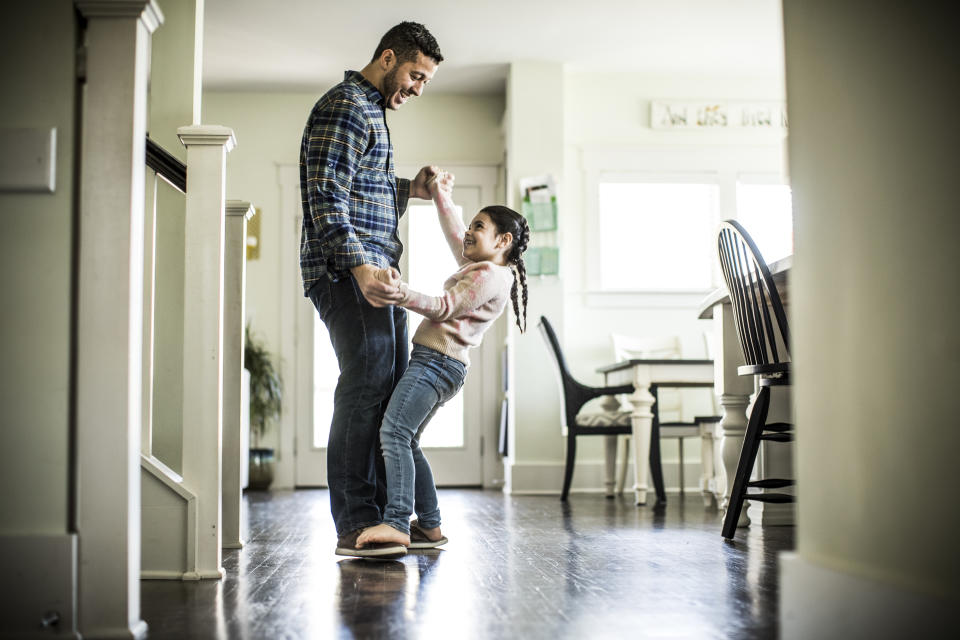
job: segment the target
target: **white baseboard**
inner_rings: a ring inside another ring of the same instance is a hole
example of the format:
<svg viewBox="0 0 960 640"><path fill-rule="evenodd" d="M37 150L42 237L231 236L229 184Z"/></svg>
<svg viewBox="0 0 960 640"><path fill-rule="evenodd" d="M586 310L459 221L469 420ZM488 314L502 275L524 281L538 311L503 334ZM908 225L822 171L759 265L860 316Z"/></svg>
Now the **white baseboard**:
<svg viewBox="0 0 960 640"><path fill-rule="evenodd" d="M225 576L225 571L221 568L217 570L192 571L182 574L182 578L184 581L215 580L223 579Z"/></svg>
<svg viewBox="0 0 960 640"><path fill-rule="evenodd" d="M181 581L183 580L184 572L180 571L166 570L141 570L140 575L140 580L174 580Z"/></svg>
<svg viewBox="0 0 960 640"><path fill-rule="evenodd" d="M794 551L780 554L780 627L782 640L807 640L813 638L820 640L898 640L906 638L933 638L960 637L960 622L955 614L957 603L843 571L829 568L811 562Z"/></svg>
<svg viewBox="0 0 960 640"><path fill-rule="evenodd" d="M510 481L506 490L509 494L522 495L559 495L563 482L564 462L520 462L505 465ZM601 493L605 492L604 481L604 463L600 461L586 461L577 463L572 480L571 493ZM689 494L701 494L700 483L701 466L699 461L684 460L684 491ZM666 461L662 461L665 489L669 492L679 492L679 461ZM633 466L629 464L626 484L628 489L633 486ZM653 491L653 482L648 480L649 491Z"/></svg>
<svg viewBox="0 0 960 640"><path fill-rule="evenodd" d="M0 564L3 568L3 590L0 599L0 638L80 638L77 628L76 574L77 560L77 536L73 534L56 535L0 535ZM43 618L50 612L56 612L60 622L44 630L40 625Z"/></svg>

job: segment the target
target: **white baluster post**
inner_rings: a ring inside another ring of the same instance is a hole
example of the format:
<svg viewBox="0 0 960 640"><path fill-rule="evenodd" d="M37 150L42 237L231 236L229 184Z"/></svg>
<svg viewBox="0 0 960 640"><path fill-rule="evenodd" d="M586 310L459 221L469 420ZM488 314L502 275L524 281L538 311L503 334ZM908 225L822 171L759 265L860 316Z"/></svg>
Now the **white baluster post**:
<svg viewBox="0 0 960 640"><path fill-rule="evenodd" d="M223 527L222 548L241 548L242 470L248 460L244 458L242 444L242 383L245 313L246 222L256 212L249 202L229 200L226 205L224 260L224 316L223 327L224 339L223 362Z"/></svg>
<svg viewBox="0 0 960 640"><path fill-rule="evenodd" d="M222 371L226 153L236 144L232 129L220 126L194 125L178 128L178 136L187 149L187 182L184 266L184 326L183 475L185 484L197 495L197 551L195 567L184 576L192 579L221 578L223 574L221 563L221 497L222 490L221 461L223 384Z"/></svg>
<svg viewBox="0 0 960 640"><path fill-rule="evenodd" d="M86 77L82 129L80 191L76 394L77 462L77 523L79 543L78 598L79 629L84 637L143 637L146 633L146 623L140 619L140 434L142 390L142 329L145 150L147 82L151 35L164 20L154 1L77 1L76 6L86 20Z"/></svg>

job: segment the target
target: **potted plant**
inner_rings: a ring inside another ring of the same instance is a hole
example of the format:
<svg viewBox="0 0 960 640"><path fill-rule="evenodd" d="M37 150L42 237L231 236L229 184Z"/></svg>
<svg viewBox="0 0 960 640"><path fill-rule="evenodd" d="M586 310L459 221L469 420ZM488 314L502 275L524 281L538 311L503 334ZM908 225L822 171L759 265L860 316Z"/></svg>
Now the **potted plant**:
<svg viewBox="0 0 960 640"><path fill-rule="evenodd" d="M250 450L249 469L249 489L268 489L273 480L274 462L274 448L260 448L260 442L272 421L281 416L283 391L282 379L270 353L263 343L252 336L248 324L245 331L244 367L250 372L250 424L254 445Z"/></svg>

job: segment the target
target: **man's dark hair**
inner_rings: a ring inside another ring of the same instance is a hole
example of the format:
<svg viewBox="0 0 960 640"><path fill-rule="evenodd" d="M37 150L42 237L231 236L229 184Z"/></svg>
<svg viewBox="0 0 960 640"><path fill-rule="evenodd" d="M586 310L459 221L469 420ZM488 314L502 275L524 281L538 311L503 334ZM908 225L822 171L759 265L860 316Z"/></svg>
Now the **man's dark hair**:
<svg viewBox="0 0 960 640"><path fill-rule="evenodd" d="M383 51L391 49L397 57L398 62L402 63L416 60L418 52L432 59L438 64L444 60L438 44L433 36L424 25L414 22L404 21L388 30L382 38L370 62L379 58Z"/></svg>

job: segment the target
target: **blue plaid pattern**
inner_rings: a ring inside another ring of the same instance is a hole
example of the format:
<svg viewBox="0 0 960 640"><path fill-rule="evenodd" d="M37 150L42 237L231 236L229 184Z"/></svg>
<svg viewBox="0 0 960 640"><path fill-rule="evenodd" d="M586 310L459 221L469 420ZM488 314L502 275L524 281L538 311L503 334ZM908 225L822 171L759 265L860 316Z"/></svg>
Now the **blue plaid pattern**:
<svg viewBox="0 0 960 640"><path fill-rule="evenodd" d="M305 125L300 154L300 182L303 216L300 255L301 271L305 295L319 279L326 276L335 281L350 275L350 268L366 263L381 267L397 266L403 247L397 234L397 223L406 208L409 197L410 180L396 178L389 132L385 119L383 95L357 71L347 71L342 82L331 89L317 101Z"/></svg>

